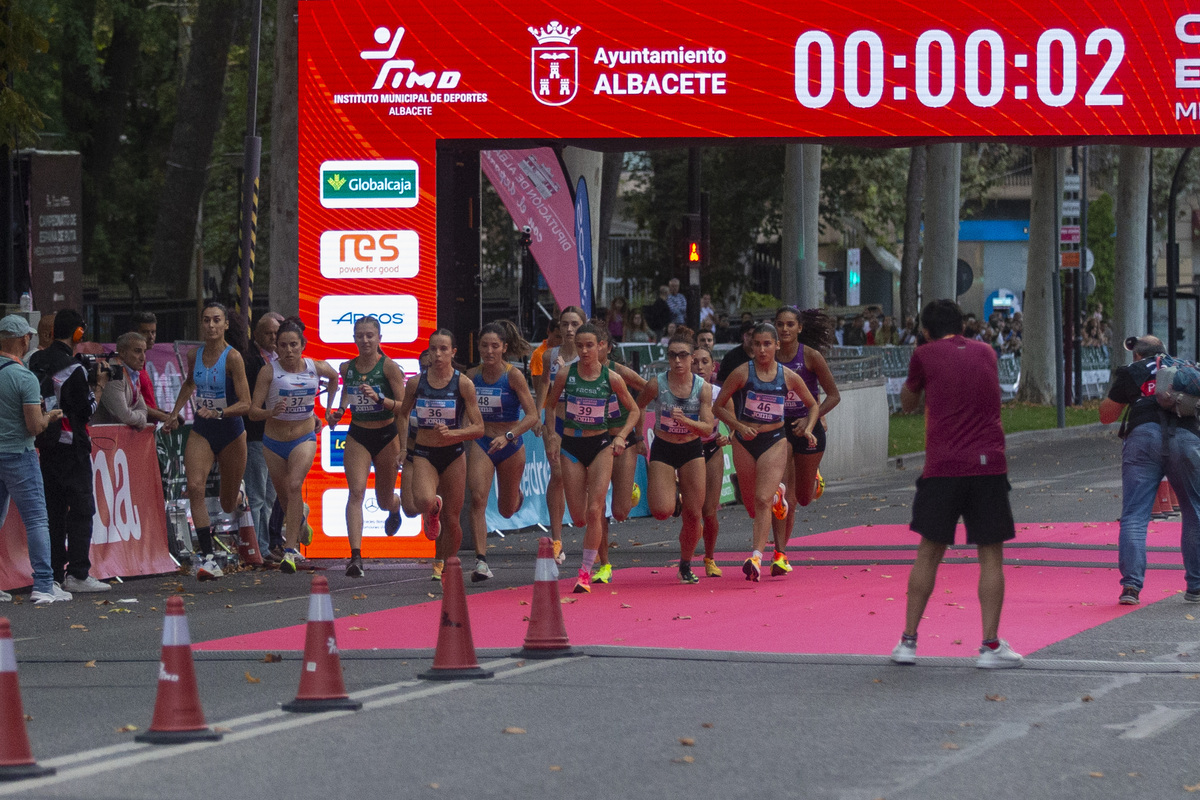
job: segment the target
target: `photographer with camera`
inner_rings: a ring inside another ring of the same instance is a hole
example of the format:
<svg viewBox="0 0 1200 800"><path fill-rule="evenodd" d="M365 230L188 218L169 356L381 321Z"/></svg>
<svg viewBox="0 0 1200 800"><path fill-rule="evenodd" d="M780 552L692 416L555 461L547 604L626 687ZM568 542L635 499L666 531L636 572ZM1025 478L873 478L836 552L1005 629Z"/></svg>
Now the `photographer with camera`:
<svg viewBox="0 0 1200 800"><path fill-rule="evenodd" d="M109 371L107 383L100 397L99 408L91 421L95 424L123 424L142 431L149 421L147 404L139 389L139 378L145 363L146 339L140 333L130 332L121 335L116 342L118 362L107 365Z"/></svg>
<svg viewBox="0 0 1200 800"><path fill-rule="evenodd" d="M40 381L42 396L48 409L61 408L63 416L37 437L46 501L54 576L68 593L110 591L110 586L90 576L90 552L93 518L95 512L90 437L86 426L97 409L96 391L103 392L108 380L107 364L103 370L95 357L81 358L74 355L74 347L83 340L85 325L81 315L71 308L56 312L53 330L54 341L46 349L33 354L29 368Z"/></svg>

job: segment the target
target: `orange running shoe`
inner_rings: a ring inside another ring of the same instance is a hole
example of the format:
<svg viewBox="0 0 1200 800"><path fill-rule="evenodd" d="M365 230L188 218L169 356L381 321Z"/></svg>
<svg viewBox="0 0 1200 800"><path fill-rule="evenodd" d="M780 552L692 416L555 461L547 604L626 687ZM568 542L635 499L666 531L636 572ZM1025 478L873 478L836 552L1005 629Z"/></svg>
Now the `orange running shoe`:
<svg viewBox="0 0 1200 800"><path fill-rule="evenodd" d="M825 480L818 469L816 476L816 484L813 499L820 499L825 490Z"/></svg>
<svg viewBox="0 0 1200 800"><path fill-rule="evenodd" d="M786 518L788 511L788 504L785 498L786 488L784 484L780 482L778 490L775 493L771 509L776 519L782 519Z"/></svg>

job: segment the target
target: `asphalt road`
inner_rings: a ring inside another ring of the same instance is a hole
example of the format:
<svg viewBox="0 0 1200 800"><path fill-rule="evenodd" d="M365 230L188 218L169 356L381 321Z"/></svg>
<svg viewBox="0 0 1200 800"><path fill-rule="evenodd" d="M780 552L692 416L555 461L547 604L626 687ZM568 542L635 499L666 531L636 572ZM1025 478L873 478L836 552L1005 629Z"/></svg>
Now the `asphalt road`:
<svg viewBox="0 0 1200 800"><path fill-rule="evenodd" d="M0 795L30 798L291 797L646 797L955 798L985 795L1030 798L1184 798L1200 788L1200 766L1191 747L1200 730L1200 624L1176 595L1029 655L1025 669L986 673L959 659L924 659L911 669L893 666L880 656L778 655L588 648L585 658L520 662L503 650L478 652L497 677L487 681L428 683L415 678L432 660L430 651L343 652L347 689L366 704L361 712L288 716L278 707L295 696L300 654L264 664L261 653L200 653L195 664L208 722L228 732L220 743L161 747L137 744L123 726L147 727L153 709L165 597L183 586L193 642L296 624L306 619L307 579L255 571L201 586L189 577L149 578L119 585L105 600L138 599L136 604L97 605L95 596L41 609L25 602L0 609L12 619L29 733L39 763L59 768L56 777L0 786ZM1120 516L1119 445L1112 433L1095 430L1015 436L1008 446L1017 522L1110 521ZM878 475L834 484L799 520L798 534L871 523L906 523L920 459L910 458ZM371 564L365 579L351 581L332 563L328 577L339 616L428 601L428 565ZM678 521L639 520L614 527L617 564L635 549L642 564L671 563ZM527 584L532 578L537 531L494 540L492 588ZM744 511L724 510L721 549L741 549L750 532ZM579 532L567 530L568 551L577 555Z"/></svg>

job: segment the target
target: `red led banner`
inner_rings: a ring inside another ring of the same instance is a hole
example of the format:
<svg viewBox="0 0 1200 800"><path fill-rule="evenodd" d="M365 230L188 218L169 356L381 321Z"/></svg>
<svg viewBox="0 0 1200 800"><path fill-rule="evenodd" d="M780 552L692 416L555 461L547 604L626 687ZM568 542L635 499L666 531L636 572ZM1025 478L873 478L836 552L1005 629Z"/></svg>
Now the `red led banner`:
<svg viewBox="0 0 1200 800"><path fill-rule="evenodd" d="M436 325L436 141L444 139L541 141L564 139L869 138L904 145L916 140L1002 138L1030 141L1047 137L1133 142L1158 146L1195 144L1200 130L1200 5L1174 1L1069 3L1001 0L983 5L951 0L922 7L886 0L848 6L822 0L700 3L687 6L659 0L625 4L580 0L566 7L540 2L369 0L305 0L300 3L300 312L310 327L312 356L351 358L353 319L367 313L381 316L385 347L394 357L416 358ZM370 542L369 554L426 554L428 548L420 536ZM341 475L317 465L310 477L310 496L345 487ZM313 554L344 554L345 544L319 536ZM330 522L342 512L332 507L314 518ZM326 451L322 465L339 460Z"/></svg>

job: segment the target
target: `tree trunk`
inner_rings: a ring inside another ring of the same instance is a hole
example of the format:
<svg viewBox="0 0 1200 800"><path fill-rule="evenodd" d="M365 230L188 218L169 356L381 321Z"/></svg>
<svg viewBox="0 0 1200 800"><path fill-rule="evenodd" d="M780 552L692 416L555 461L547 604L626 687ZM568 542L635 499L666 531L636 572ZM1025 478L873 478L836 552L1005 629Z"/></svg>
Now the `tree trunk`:
<svg viewBox="0 0 1200 800"><path fill-rule="evenodd" d="M919 293L922 211L925 191L926 173L926 146L914 146L910 152L910 164L906 188L906 212L903 242L900 297L900 325L908 316L919 321Z"/></svg>
<svg viewBox="0 0 1200 800"><path fill-rule="evenodd" d="M1042 405L1053 405L1056 399L1055 315L1054 298L1055 264L1059 251L1056 224L1065 159L1056 157L1058 150L1048 147L1034 147L1033 152L1033 170L1026 286L1023 310L1023 326L1020 383L1017 396L1019 400Z"/></svg>
<svg viewBox="0 0 1200 800"><path fill-rule="evenodd" d="M924 257L921 274L922 301L927 303L938 299L957 299L958 236L960 213L961 160L961 144L939 144L929 146L927 161L927 183L925 224Z"/></svg>
<svg viewBox="0 0 1200 800"><path fill-rule="evenodd" d="M786 304L799 305L804 262L805 244L803 210L804 205L803 190L803 145L799 143L785 144L784 202L781 237L781 299Z"/></svg>
<svg viewBox="0 0 1200 800"><path fill-rule="evenodd" d="M277 0L269 170L270 204L269 298L271 309L288 316L298 314L298 101L298 34L296 20L299 0Z"/></svg>
<svg viewBox="0 0 1200 800"><path fill-rule="evenodd" d="M1127 355L1120 343L1130 336L1140 336L1146 334L1146 305L1143 299L1146 285L1146 210L1149 193L1149 174L1150 150L1144 147L1122 146L1119 150L1118 179L1116 202L1116 224L1114 298L1121 298L1113 304L1113 327L1110 354L1111 365L1114 369L1127 363Z"/></svg>
<svg viewBox="0 0 1200 800"><path fill-rule="evenodd" d="M818 249L819 229L819 207L821 182L822 144L805 144L801 146L802 163L802 205L803 267L800 275L798 305L802 308L815 308L822 305L823 288L819 283L820 266Z"/></svg>
<svg viewBox="0 0 1200 800"><path fill-rule="evenodd" d="M185 290L194 255L196 221L203 195L214 141L220 125L223 95L229 52L241 3L236 0L201 0L192 34L192 46L183 84L178 95L177 117L168 154L165 178L152 245L151 274L174 277L177 290Z"/></svg>
<svg viewBox="0 0 1200 800"><path fill-rule="evenodd" d="M610 267L608 260L610 232L619 190L620 179L623 170L624 152L604 152L603 157L599 210L599 226L597 238L598 260L596 274L597 281L602 287L606 285ZM617 293L625 297L623 288L614 290L614 297Z"/></svg>

